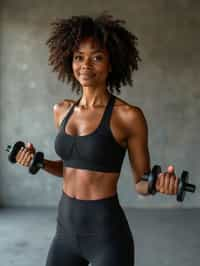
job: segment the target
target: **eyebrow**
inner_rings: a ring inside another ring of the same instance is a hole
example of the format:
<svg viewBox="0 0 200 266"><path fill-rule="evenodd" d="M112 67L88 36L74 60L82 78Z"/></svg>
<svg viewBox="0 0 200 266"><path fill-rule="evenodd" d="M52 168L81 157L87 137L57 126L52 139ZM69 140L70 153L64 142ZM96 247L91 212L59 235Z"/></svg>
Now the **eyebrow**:
<svg viewBox="0 0 200 266"><path fill-rule="evenodd" d="M97 50L92 51L92 53L99 53L97 52L102 53L104 52L104 51L99 49ZM83 54L85 52L81 52L80 50L76 50L78 51L75 51L75 53L79 53Z"/></svg>

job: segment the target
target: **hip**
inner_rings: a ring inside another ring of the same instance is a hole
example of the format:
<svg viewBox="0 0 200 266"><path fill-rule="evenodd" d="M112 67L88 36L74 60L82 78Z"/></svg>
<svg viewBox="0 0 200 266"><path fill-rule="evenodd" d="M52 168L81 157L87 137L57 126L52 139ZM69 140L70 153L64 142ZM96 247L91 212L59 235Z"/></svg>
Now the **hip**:
<svg viewBox="0 0 200 266"><path fill-rule="evenodd" d="M58 205L57 218L57 230L64 232L62 233L68 232L72 233L76 235L80 235L84 236L91 235L107 236L113 234L126 234L131 235L131 230L127 218L123 209L120 204L117 192L115 195L106 198L94 200L82 200L70 197L63 191Z"/></svg>

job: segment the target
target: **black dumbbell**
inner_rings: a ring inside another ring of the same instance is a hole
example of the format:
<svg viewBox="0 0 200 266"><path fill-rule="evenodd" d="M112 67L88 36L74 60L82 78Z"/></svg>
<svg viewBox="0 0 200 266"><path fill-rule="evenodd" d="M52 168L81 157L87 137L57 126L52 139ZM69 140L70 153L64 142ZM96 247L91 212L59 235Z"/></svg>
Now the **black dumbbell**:
<svg viewBox="0 0 200 266"><path fill-rule="evenodd" d="M182 201L184 200L185 194L186 192L190 192L194 193L196 189L196 186L192 184L189 184L188 182L189 176L189 172L187 171L183 171L181 175L181 177L179 181L178 191L177 196L177 201L183 202Z"/></svg>
<svg viewBox="0 0 200 266"><path fill-rule="evenodd" d="M176 197L177 201L181 202L184 200L185 194L186 192L190 192L194 193L196 189L196 186L188 183L189 176L189 172L185 171L183 171L180 178L179 177L178 190ZM142 177L142 180L148 181L148 191L149 193L154 195L156 192L156 186L155 188L157 178L158 176L162 171L161 172L161 167L158 165L154 165L156 166L153 166L152 170L150 173L146 174Z"/></svg>
<svg viewBox="0 0 200 266"><path fill-rule="evenodd" d="M40 152L36 152L34 155L33 159L29 168L29 172L32 174L36 174L39 170L40 168L44 168L44 153ZM11 145L7 145L7 148L5 150L8 152L10 152L8 156L8 160L12 163L16 163L16 156L19 151L22 148L20 147L25 147L25 143L21 141L17 141L13 146L13 148ZM12 147L12 151L11 149Z"/></svg>

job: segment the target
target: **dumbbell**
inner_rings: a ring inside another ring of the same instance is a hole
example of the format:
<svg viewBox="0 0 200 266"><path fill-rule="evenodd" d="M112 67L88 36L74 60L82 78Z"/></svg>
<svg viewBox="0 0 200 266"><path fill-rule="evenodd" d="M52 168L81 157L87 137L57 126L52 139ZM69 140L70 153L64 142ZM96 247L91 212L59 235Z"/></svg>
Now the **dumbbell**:
<svg viewBox="0 0 200 266"><path fill-rule="evenodd" d="M178 191L176 197L177 201L181 202L184 200L186 191L187 192L191 192L194 193L196 189L196 186L188 183L189 177L189 172L187 171L183 171L180 178L179 177L178 186ZM153 166L153 167L151 172L146 174L141 178L143 179L141 180L148 181L148 191L149 193L154 195L156 192L156 186L155 188L157 178L158 176L162 171L161 172L161 167L158 165Z"/></svg>
<svg viewBox="0 0 200 266"><path fill-rule="evenodd" d="M40 168L44 168L44 153L40 152L36 152L34 155L33 159L29 168L29 172L32 174L36 174L39 170ZM10 152L8 156L8 160L12 163L16 163L16 156L19 151L22 148L20 147L25 147L25 143L21 141L17 141L13 146L13 148L11 145L7 145L7 149L6 147L5 151ZM12 147L12 151L11 149Z"/></svg>

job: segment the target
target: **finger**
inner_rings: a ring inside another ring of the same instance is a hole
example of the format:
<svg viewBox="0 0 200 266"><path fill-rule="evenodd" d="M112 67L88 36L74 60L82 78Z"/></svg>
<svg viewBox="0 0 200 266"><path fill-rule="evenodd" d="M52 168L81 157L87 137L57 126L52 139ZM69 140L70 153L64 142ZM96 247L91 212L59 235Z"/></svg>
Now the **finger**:
<svg viewBox="0 0 200 266"><path fill-rule="evenodd" d="M31 153L27 158L25 162L24 161L24 166L28 166L26 167L30 166L31 162L32 162L33 156Z"/></svg>
<svg viewBox="0 0 200 266"><path fill-rule="evenodd" d="M160 173L159 175L160 181L160 193L164 193L164 173Z"/></svg>
<svg viewBox="0 0 200 266"><path fill-rule="evenodd" d="M25 147L21 147L16 156L16 161L18 161L19 157L20 157L22 152L24 148Z"/></svg>
<svg viewBox="0 0 200 266"><path fill-rule="evenodd" d="M175 176L171 176L169 183L169 194L175 194L174 191L175 185L175 181L176 177Z"/></svg>
<svg viewBox="0 0 200 266"><path fill-rule="evenodd" d="M24 165L25 166L29 167L32 160L33 156L30 155L27 159Z"/></svg>
<svg viewBox="0 0 200 266"><path fill-rule="evenodd" d="M19 155L17 162L20 164L21 164L21 160L22 161L24 156L26 152L26 148L22 148L22 149Z"/></svg>
<svg viewBox="0 0 200 266"><path fill-rule="evenodd" d="M159 191L160 189L160 179L159 176L156 180L156 181L155 188L156 186L156 191Z"/></svg>
<svg viewBox="0 0 200 266"><path fill-rule="evenodd" d="M179 181L179 177L176 177L174 187L174 194L177 194L178 192Z"/></svg>
<svg viewBox="0 0 200 266"><path fill-rule="evenodd" d="M29 151L27 151L24 156L22 160L21 159L21 164L23 165L27 164L26 163L29 159L31 152Z"/></svg>
<svg viewBox="0 0 200 266"><path fill-rule="evenodd" d="M167 172L165 172L164 179L164 190L167 195L169 192L169 188L170 178L170 174Z"/></svg>
<svg viewBox="0 0 200 266"><path fill-rule="evenodd" d="M19 159L19 163L22 165L24 165L25 161L26 161L28 156L29 156L30 152L31 151L26 150L28 149L26 148L22 151L21 155Z"/></svg>
<svg viewBox="0 0 200 266"><path fill-rule="evenodd" d="M27 163L28 161L28 163L32 160L33 156L33 153L29 151L30 152L27 152L26 156L24 158L23 164L26 165Z"/></svg>

